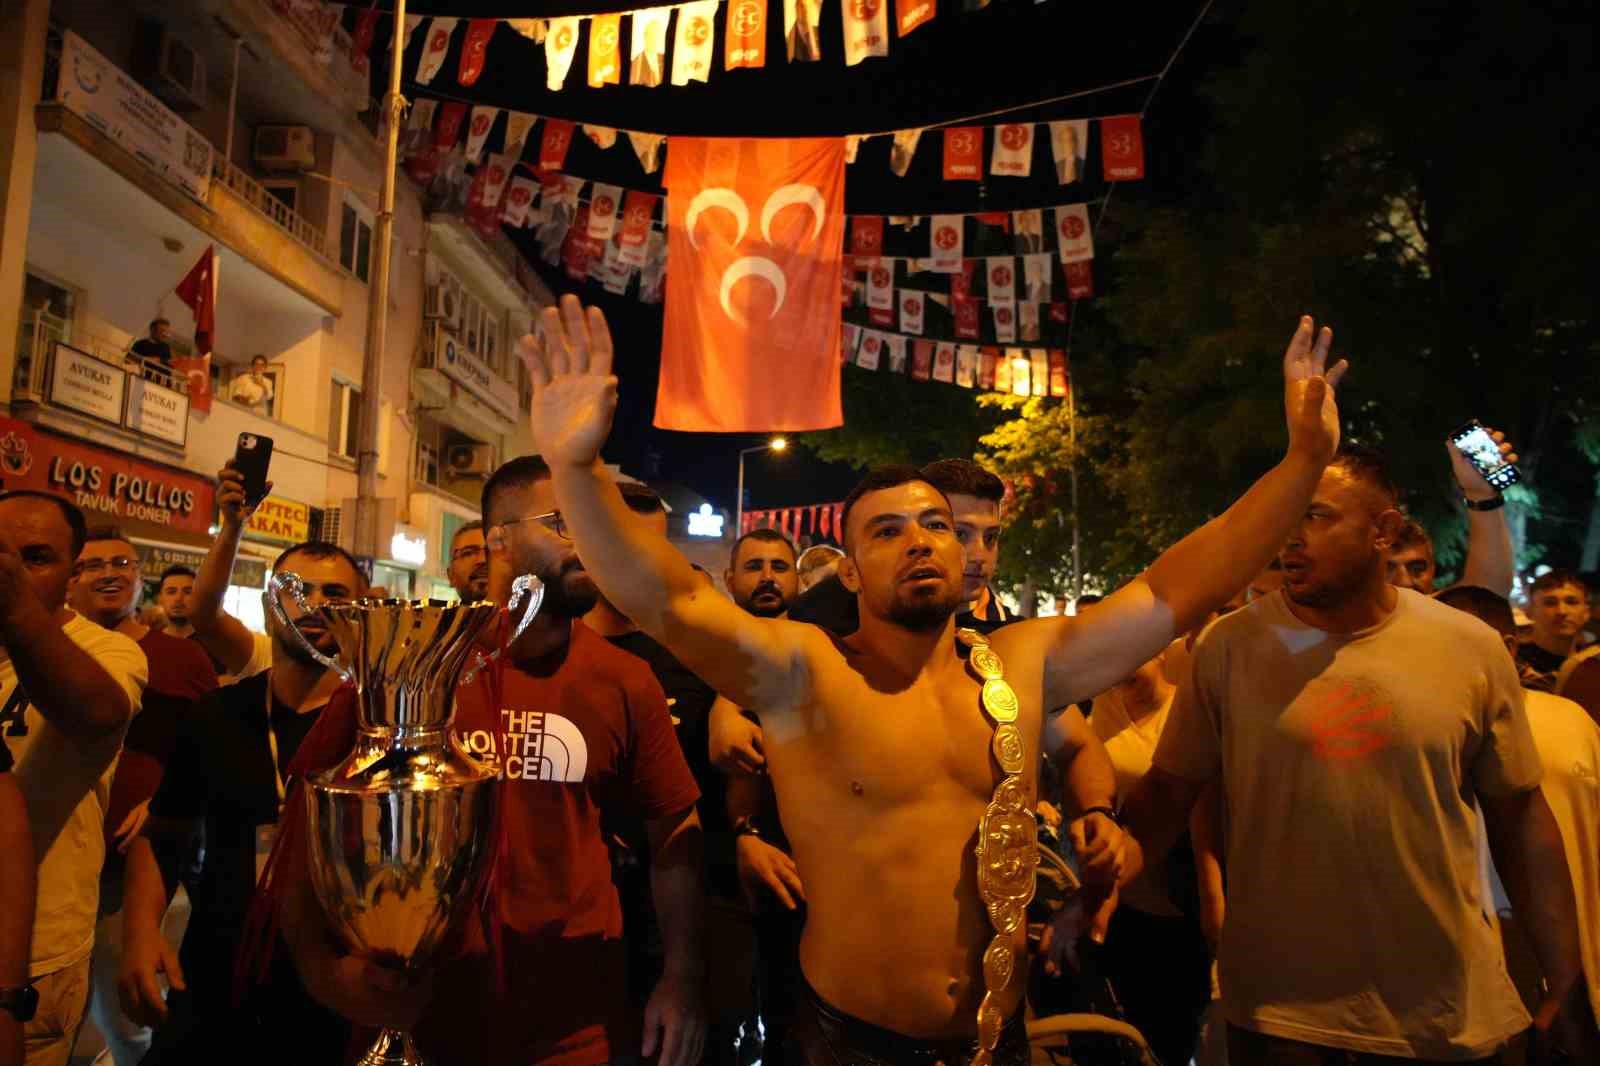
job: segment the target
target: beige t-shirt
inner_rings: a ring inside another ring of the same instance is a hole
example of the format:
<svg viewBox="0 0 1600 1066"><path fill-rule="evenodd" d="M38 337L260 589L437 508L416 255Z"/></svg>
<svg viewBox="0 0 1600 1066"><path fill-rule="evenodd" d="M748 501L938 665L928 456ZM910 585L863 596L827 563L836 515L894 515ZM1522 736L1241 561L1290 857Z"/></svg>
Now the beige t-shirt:
<svg viewBox="0 0 1600 1066"><path fill-rule="evenodd" d="M1263 1034L1373 1054L1447 1060L1485 1057L1531 1022L1506 973L1503 951L1477 872L1475 794L1502 795L1536 787L1541 773L1515 668L1497 634L1477 619L1408 590L1399 590L1396 608L1380 625L1354 634L1332 635L1297 621L1278 592L1216 622L1196 647L1193 680L1181 689L1153 759L1156 766L1196 783L1222 776L1226 793L1229 908L1220 951L1220 974L1227 1021Z"/></svg>
<svg viewBox="0 0 1600 1066"><path fill-rule="evenodd" d="M1118 797L1125 799L1150 769L1157 744L1171 707L1171 697L1153 713L1136 724L1128 713L1121 686L1095 697L1089 720L1090 728L1103 743L1114 770ZM1131 906L1146 913L1166 917L1180 917L1182 913L1171 901L1161 886L1163 870L1156 868L1145 871L1121 892L1122 905Z"/></svg>
<svg viewBox="0 0 1600 1066"><path fill-rule="evenodd" d="M39 860L37 901L29 972L32 979L80 962L92 949L97 915L100 872L104 859L104 819L111 781L125 729L87 746L77 744L46 719L19 689L17 675L8 653L0 646L0 741L7 745L16 762L15 774L27 805L30 826ZM62 631L100 664L127 693L134 713L139 710L148 674L147 658L134 640L73 614Z"/></svg>

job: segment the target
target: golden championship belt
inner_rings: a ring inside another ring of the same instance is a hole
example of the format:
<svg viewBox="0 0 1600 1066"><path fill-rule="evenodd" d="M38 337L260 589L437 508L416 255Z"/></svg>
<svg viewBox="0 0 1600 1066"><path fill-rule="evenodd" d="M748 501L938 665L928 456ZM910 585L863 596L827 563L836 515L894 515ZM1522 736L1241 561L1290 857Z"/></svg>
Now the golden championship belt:
<svg viewBox="0 0 1600 1066"><path fill-rule="evenodd" d="M1028 806L1024 777L1027 750L1021 731L1013 724L1019 715L1019 700L1004 678L1004 665L983 635L972 629L957 629L957 639L969 649L968 668L982 684L981 707L995 727L990 751L1002 776L979 822L976 848L978 891L995 934L984 953L982 966L986 992L978 1011L978 1049L970 1066L989 1066L1006 1021L997 1002L1024 963L1013 941L1024 923L1027 907L1035 895L1038 854L1036 821Z"/></svg>

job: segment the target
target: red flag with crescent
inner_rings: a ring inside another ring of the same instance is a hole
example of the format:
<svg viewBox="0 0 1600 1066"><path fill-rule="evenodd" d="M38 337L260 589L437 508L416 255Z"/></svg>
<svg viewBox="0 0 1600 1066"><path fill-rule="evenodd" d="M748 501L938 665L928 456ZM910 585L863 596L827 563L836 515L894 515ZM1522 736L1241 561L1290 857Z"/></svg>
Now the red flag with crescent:
<svg viewBox="0 0 1600 1066"><path fill-rule="evenodd" d="M498 24L496 19L470 19L464 40L458 68L458 82L463 86L470 87L477 82L485 66L487 46Z"/></svg>
<svg viewBox="0 0 1600 1066"><path fill-rule="evenodd" d="M841 425L839 353L841 327L838 304L843 278L845 153L843 138L787 140L671 138L666 164L668 258L675 268L667 273L663 347L655 426L686 431L761 432L822 429Z"/></svg>
<svg viewBox="0 0 1600 1066"><path fill-rule="evenodd" d="M370 65L369 55L375 36L380 11L374 7L361 12L357 19L352 38L350 53L352 67L362 73L367 73Z"/></svg>
<svg viewBox="0 0 1600 1066"><path fill-rule="evenodd" d="M211 410L210 360L215 334L215 318L219 265L214 246L208 246L200 259L173 291L190 308L194 316L194 356L173 359L173 369L188 376L191 407L199 412Z"/></svg>

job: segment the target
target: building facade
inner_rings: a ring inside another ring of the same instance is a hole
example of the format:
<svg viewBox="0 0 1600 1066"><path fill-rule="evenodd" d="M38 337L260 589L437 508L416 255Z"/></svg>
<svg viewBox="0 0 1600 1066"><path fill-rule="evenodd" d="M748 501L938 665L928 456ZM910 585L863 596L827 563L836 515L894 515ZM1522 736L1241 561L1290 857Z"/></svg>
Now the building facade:
<svg viewBox="0 0 1600 1066"><path fill-rule="evenodd" d="M551 296L501 234L488 240L398 174L386 344L378 382L362 381L375 219L385 157L367 75L354 63L335 7L308 0L128 0L24 0L7 6L7 33L0 50L0 483L67 494L97 521L115 522L136 538L148 575L173 562L196 562L212 539L215 475L244 433L273 439L272 494L253 521L234 578L239 612L257 623L264 567L284 545L312 536L351 545L363 389L379 389L380 540L388 555L375 563L374 580L397 596L441 594L449 535L477 515L482 479L502 458L526 449L527 383L513 343ZM209 375L182 372L195 333L192 313L173 290L210 247L218 257L216 327ZM157 317L170 319L177 374L127 356ZM265 379L246 382L256 355L266 357Z"/></svg>

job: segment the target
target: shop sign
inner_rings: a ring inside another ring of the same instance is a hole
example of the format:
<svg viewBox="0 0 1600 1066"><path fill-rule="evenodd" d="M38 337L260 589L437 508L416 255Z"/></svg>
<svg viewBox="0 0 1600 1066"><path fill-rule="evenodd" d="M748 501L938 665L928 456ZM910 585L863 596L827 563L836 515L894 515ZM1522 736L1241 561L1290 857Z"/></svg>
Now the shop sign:
<svg viewBox="0 0 1600 1066"><path fill-rule="evenodd" d="M209 539L214 503L214 486L198 475L138 460L120 453L45 433L28 423L0 417L0 489L28 489L53 493L73 500L91 519L148 523Z"/></svg>
<svg viewBox="0 0 1600 1066"><path fill-rule="evenodd" d="M698 510L687 515L687 531L690 536L713 538L723 538L725 517L713 512L710 503L702 503Z"/></svg>
<svg viewBox="0 0 1600 1066"><path fill-rule="evenodd" d="M465 387L500 416L513 422L518 419L516 389L490 370L486 363L468 351L452 336L445 334L440 342L439 369L448 377Z"/></svg>
<svg viewBox="0 0 1600 1066"><path fill-rule="evenodd" d="M297 544L307 541L310 536L310 508L308 504L276 496L267 496L257 508L245 528L245 535L253 539L285 544Z"/></svg>
<svg viewBox="0 0 1600 1066"><path fill-rule="evenodd" d="M204 560L204 555L198 552L136 542L135 546L139 553L141 577L146 581L157 582L169 567L182 566L198 572ZM265 561L241 556L235 560L230 584L256 588L264 586L267 570Z"/></svg>
<svg viewBox="0 0 1600 1066"><path fill-rule="evenodd" d="M186 394L163 386L137 375L129 375L124 424L134 431L184 447L186 443L189 406L189 398Z"/></svg>
<svg viewBox="0 0 1600 1066"><path fill-rule="evenodd" d="M140 159L145 164L203 205L208 202L213 150L211 143L169 108L71 30L64 32L57 96L59 102Z"/></svg>
<svg viewBox="0 0 1600 1066"><path fill-rule="evenodd" d="M51 403L83 413L116 425L122 424L128 376L123 368L57 341L54 347L48 397Z"/></svg>
<svg viewBox="0 0 1600 1066"><path fill-rule="evenodd" d="M404 529L397 529L391 539L389 558L393 561L407 566L418 567L426 566L428 558L426 537L414 531L409 532Z"/></svg>

